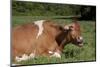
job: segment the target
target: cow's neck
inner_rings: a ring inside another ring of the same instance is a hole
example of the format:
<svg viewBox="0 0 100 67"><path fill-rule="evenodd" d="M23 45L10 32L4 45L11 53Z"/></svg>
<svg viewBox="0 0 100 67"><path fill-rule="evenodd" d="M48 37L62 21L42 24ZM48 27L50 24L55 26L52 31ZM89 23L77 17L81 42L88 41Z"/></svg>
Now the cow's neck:
<svg viewBox="0 0 100 67"><path fill-rule="evenodd" d="M71 37L69 32L67 31L63 31L65 32L61 32L58 36L57 34L56 40L61 49L63 49L65 45L69 43L71 41ZM67 39L67 40L66 41L66 39Z"/></svg>

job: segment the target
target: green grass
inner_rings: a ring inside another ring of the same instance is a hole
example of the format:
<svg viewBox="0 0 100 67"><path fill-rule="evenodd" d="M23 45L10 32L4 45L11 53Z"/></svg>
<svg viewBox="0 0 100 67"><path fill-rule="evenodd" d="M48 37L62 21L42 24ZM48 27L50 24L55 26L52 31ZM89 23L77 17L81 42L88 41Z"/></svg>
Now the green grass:
<svg viewBox="0 0 100 67"><path fill-rule="evenodd" d="M24 65L29 64L39 64L54 63L60 63L67 62L65 63L72 62L87 61L95 61L96 59L96 55L95 51L96 49L95 34L96 36L95 31L95 21L79 21L80 25L81 25L82 35L84 38L84 46L80 48L81 47L74 46L76 45L70 44L66 45L63 51L63 53L61 59L55 58L49 58L49 59L45 57L40 57L32 59L31 59L24 61L18 62L21 64L26 64ZM52 20L57 22L59 24L63 24L61 25L69 23L73 20L69 19L62 19L64 18L60 19L61 18L57 19L58 17L55 16L51 17L35 16L36 17L32 16L13 16L12 19L12 26L14 27L18 25L20 25L26 23L30 23L34 21L34 20L47 19L52 19Z"/></svg>

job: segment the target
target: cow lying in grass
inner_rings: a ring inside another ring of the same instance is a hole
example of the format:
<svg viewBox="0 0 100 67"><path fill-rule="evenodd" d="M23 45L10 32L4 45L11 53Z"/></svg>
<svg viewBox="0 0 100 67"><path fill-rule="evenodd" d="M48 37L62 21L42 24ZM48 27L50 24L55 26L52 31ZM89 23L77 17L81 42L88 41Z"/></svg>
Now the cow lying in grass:
<svg viewBox="0 0 100 67"><path fill-rule="evenodd" d="M60 58L61 56L62 51L65 45L69 43L72 43L76 45L80 46L84 45L82 44L83 42L83 38L81 36L80 25L76 22L73 23L69 25L62 26L54 23L55 22L44 20L39 20L41 21L36 21L32 23L26 24L13 28L12 33L12 55L14 60L20 62L18 61L26 60L30 58L33 58L39 56L55 57L56 57Z"/></svg>

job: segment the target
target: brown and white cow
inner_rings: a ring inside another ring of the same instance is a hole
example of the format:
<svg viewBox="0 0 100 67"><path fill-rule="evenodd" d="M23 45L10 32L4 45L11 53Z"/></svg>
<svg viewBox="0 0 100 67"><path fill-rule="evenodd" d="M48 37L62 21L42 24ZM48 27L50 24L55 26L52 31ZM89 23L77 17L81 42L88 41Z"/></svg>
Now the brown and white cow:
<svg viewBox="0 0 100 67"><path fill-rule="evenodd" d="M82 46L83 38L81 37L80 26L77 22L73 23L72 24L63 26L56 24L53 22L51 21L41 20L39 21L35 21L32 23L26 24L13 28L12 33L12 55L14 60L19 61L26 60L30 58L33 58L39 56L45 56L54 57L52 56L59 57L60 59L62 51L65 45L69 43L72 43L79 46Z"/></svg>

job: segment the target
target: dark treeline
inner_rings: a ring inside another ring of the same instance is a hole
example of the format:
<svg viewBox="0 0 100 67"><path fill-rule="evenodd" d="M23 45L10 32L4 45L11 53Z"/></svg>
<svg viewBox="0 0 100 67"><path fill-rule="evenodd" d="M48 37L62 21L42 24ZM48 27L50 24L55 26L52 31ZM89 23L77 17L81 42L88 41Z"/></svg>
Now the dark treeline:
<svg viewBox="0 0 100 67"><path fill-rule="evenodd" d="M18 15L16 16L72 16L81 15L83 19L84 18L90 16L88 17L92 17L93 20L95 17L96 11L96 7L92 6L88 6L74 5L59 4L57 4L51 3L53 4L49 3L44 3L30 2L15 1L12 1L12 15L14 16ZM88 18L90 19L92 18Z"/></svg>

